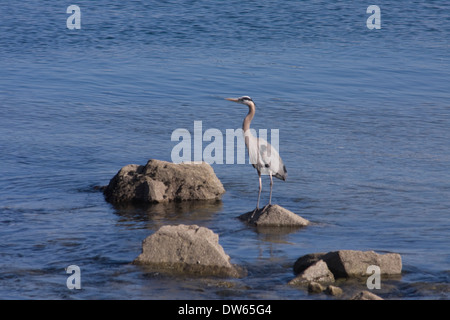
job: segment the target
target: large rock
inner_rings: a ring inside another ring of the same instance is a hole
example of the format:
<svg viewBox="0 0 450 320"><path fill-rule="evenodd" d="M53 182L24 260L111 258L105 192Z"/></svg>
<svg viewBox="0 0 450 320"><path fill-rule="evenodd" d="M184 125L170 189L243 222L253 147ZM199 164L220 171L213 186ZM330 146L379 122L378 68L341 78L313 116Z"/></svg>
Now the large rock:
<svg viewBox="0 0 450 320"><path fill-rule="evenodd" d="M254 211L248 212L238 217L240 219L252 225L260 227L302 227L308 225L309 221L290 211L278 205L268 205L260 209L255 209Z"/></svg>
<svg viewBox="0 0 450 320"><path fill-rule="evenodd" d="M179 225L177 226L164 226L144 240L142 253L135 259L134 263L145 265L156 271L166 273L174 273L206 275L239 277L240 274L237 268L230 263L230 258L224 251L218 242L219 236L209 229L195 225Z"/></svg>
<svg viewBox="0 0 450 320"><path fill-rule="evenodd" d="M311 282L324 283L330 283L335 281L334 277L332 273L327 266L327 265L323 260L319 260L308 267L304 270L295 278L288 283L292 285L302 284L306 284Z"/></svg>
<svg viewBox="0 0 450 320"><path fill-rule="evenodd" d="M401 274L402 266L401 256L396 253L379 254L372 251L342 250L325 253L318 253L308 254L301 257L294 263L294 273L298 274L311 265L320 260L323 260L333 274L335 278L358 276L368 276L367 269L370 265L374 265L380 267L380 274L395 275Z"/></svg>
<svg viewBox="0 0 450 320"><path fill-rule="evenodd" d="M205 162L199 163L189 163L175 164L168 162L151 159L145 166L133 164L128 165L122 168L111 180L108 186L104 189L104 193L106 200L113 203L138 202L157 203L171 201L204 200L218 199L225 191L222 184L215 174L211 166Z"/></svg>
<svg viewBox="0 0 450 320"><path fill-rule="evenodd" d="M396 253L379 254L372 251L340 250L341 251L330 252L323 256L322 258L327 264L329 268L337 278L341 277L362 276L367 276L367 268L371 265L379 266L381 274L392 275L401 274L402 264L401 256Z"/></svg>

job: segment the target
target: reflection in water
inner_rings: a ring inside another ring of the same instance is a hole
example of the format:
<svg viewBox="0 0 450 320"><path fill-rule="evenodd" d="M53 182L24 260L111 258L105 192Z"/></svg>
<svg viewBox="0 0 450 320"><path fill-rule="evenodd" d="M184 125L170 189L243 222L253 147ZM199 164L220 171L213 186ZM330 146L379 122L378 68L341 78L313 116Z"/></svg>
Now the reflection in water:
<svg viewBox="0 0 450 320"><path fill-rule="evenodd" d="M284 236L298 231L307 227L297 226L286 226L278 227L260 226L256 226L255 229L257 233L263 235L262 240L268 241L276 243L289 243Z"/></svg>
<svg viewBox="0 0 450 320"><path fill-rule="evenodd" d="M114 204L115 213L122 217L120 221L121 223L128 221L133 222L142 222L146 223L146 228L155 229L167 224L196 224L200 221L211 220L214 214L222 210L222 200L204 200L202 201L195 201L173 202L152 204L140 203Z"/></svg>

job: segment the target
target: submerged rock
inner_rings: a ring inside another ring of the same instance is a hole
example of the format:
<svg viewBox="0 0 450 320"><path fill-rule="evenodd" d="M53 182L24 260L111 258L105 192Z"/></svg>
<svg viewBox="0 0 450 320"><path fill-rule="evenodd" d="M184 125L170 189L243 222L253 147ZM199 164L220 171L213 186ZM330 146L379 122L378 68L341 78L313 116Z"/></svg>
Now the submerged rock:
<svg viewBox="0 0 450 320"><path fill-rule="evenodd" d="M324 291L325 289L320 283L316 282L313 281L308 284L308 292L313 294L318 293L320 293Z"/></svg>
<svg viewBox="0 0 450 320"><path fill-rule="evenodd" d="M193 274L211 276L222 276L239 277L240 273L238 269L230 263L230 258L224 251L218 242L219 236L209 229L195 225L179 225L177 226L164 226L144 240L142 253L134 260L134 263L148 266L155 271L166 273L172 273Z"/></svg>
<svg viewBox="0 0 450 320"><path fill-rule="evenodd" d="M139 202L156 203L172 201L205 200L218 199L225 191L224 187L215 174L211 166L205 162L197 163L184 163L178 164L152 159L145 166L133 164L128 165L122 168L111 180L108 186L104 188L104 194L107 201L113 203Z"/></svg>
<svg viewBox="0 0 450 320"><path fill-rule="evenodd" d="M351 298L351 300L384 300L384 299L373 293L366 290L365 290L358 293Z"/></svg>
<svg viewBox="0 0 450 320"><path fill-rule="evenodd" d="M330 285L329 284L325 290L325 293L329 295L337 297L337 296L341 296L343 294L343 290L340 288L336 286Z"/></svg>
<svg viewBox="0 0 450 320"><path fill-rule="evenodd" d="M252 225L260 227L302 227L308 225L309 221L290 211L278 205L268 205L260 209L256 209L250 212L248 212L238 217L240 219Z"/></svg>

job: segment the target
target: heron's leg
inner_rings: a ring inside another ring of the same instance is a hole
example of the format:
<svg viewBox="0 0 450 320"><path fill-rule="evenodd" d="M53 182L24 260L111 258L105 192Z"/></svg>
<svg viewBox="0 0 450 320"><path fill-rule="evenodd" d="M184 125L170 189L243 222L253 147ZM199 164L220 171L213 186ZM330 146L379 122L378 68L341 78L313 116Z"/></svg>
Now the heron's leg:
<svg viewBox="0 0 450 320"><path fill-rule="evenodd" d="M259 191L257 205L256 209L259 209L259 205L260 199L262 188L262 183L261 174L262 173L258 172L259 178Z"/></svg>
<svg viewBox="0 0 450 320"><path fill-rule="evenodd" d="M272 177L272 173L269 173L270 179L270 194L269 201L269 205L271 205L272 191L273 181Z"/></svg>

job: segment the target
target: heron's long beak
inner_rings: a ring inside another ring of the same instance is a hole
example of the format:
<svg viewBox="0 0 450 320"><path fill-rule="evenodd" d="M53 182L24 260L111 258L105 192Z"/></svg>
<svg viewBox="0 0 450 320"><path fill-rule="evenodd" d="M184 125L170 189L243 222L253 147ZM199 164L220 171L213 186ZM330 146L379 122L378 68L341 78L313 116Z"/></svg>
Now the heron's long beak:
<svg viewBox="0 0 450 320"><path fill-rule="evenodd" d="M236 98L224 98L229 101L236 102L236 104L239 100Z"/></svg>

